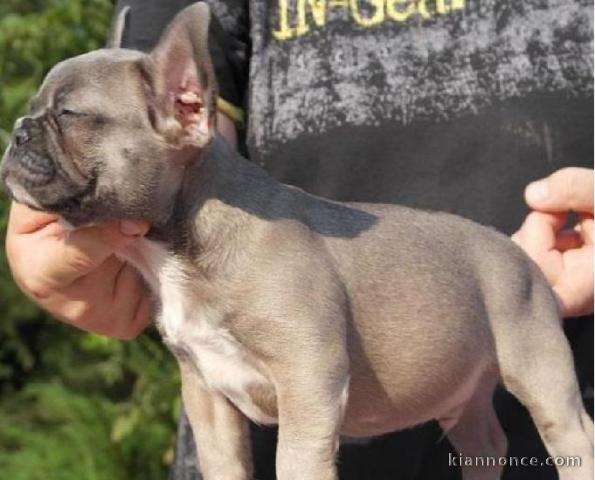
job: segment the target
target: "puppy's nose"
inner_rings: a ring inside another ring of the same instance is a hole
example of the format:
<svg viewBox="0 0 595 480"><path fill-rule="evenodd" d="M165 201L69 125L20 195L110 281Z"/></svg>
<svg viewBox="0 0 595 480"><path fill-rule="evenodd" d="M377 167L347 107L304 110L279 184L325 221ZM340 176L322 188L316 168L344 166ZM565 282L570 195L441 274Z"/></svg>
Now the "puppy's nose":
<svg viewBox="0 0 595 480"><path fill-rule="evenodd" d="M14 133L14 142L17 147L19 147L30 141L30 135L27 129L21 126L16 129Z"/></svg>
<svg viewBox="0 0 595 480"><path fill-rule="evenodd" d="M13 137L13 141L15 146L19 147L25 144L31 140L31 129L34 123L31 117L26 116L18 119L15 123Z"/></svg>

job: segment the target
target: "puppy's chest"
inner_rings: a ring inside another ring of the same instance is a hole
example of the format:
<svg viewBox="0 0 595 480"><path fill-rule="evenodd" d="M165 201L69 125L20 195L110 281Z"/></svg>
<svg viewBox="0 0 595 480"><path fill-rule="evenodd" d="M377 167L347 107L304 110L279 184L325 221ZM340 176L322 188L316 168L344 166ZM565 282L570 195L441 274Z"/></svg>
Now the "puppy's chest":
<svg viewBox="0 0 595 480"><path fill-rule="evenodd" d="M178 358L193 363L210 389L220 392L224 395L240 410L255 422L267 424L277 423L276 415L271 408L266 408L258 400L259 392L272 392L272 385L263 373L256 367L255 362L248 351L230 332L220 325L221 313L213 308L193 300L192 279L185 275L181 262L153 242L143 240L142 248L137 248L140 259L127 257L142 273L158 297L160 304L157 320L158 327L166 344Z"/></svg>

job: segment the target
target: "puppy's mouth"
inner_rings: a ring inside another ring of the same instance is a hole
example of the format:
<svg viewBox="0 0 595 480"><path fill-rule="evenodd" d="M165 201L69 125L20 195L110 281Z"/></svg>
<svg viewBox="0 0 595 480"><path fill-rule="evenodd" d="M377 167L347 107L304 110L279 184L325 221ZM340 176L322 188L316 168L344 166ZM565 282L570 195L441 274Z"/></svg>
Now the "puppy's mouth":
<svg viewBox="0 0 595 480"><path fill-rule="evenodd" d="M89 199L92 198L96 187L96 181L94 177L87 183L85 187L74 194L69 196L66 196L53 203L43 203L42 210L54 212L70 216L70 217L77 216L78 213L83 214L83 211L87 209L88 205L87 204Z"/></svg>
<svg viewBox="0 0 595 480"><path fill-rule="evenodd" d="M13 168L3 168L2 177L4 178L9 176L14 177L24 188L35 187L41 187L50 183L55 179L57 172L54 162L48 157L30 149L15 149L11 146L8 150L3 162L3 166L13 162Z"/></svg>
<svg viewBox="0 0 595 480"><path fill-rule="evenodd" d="M0 180L8 194L16 201L24 204L33 209L58 213L72 212L82 209L84 200L93 194L95 187L95 182L94 178L89 178L82 184L74 181L48 156L29 148L16 148L10 145L5 154L0 169Z"/></svg>

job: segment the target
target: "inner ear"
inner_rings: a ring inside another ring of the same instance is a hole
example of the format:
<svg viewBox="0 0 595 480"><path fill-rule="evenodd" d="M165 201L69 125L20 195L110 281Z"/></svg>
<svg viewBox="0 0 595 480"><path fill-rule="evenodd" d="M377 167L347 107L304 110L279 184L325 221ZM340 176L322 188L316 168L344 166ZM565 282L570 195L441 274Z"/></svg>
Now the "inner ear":
<svg viewBox="0 0 595 480"><path fill-rule="evenodd" d="M205 3L198 2L181 11L172 21L149 57L149 70L155 95L161 108L157 109L158 122L165 137L174 145L182 148L187 146L204 147L214 135L215 123L215 107L216 89L214 72L208 49L209 9Z"/></svg>
<svg viewBox="0 0 595 480"><path fill-rule="evenodd" d="M209 141L211 134L211 114L208 103L205 98L205 93L201 87L197 78L195 68L187 70L182 77L179 85L170 90L171 93L170 98L173 105L173 112L175 118L181 126L184 132L182 139L184 143L189 143L198 147L204 147Z"/></svg>

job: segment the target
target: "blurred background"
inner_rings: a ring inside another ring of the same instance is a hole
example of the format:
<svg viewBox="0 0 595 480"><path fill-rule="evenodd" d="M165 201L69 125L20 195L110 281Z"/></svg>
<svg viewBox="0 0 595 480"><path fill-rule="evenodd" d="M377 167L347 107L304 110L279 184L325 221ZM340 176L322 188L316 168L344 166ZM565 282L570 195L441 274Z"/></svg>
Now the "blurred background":
<svg viewBox="0 0 595 480"><path fill-rule="evenodd" d="M13 284L2 247L0 255L0 478L15 480L75 480L164 479L173 456L175 429L180 407L178 373L172 357L162 346L156 333L152 330L133 342L122 342L81 332L52 319L34 306ZM62 59L103 46L108 31L113 5L110 0L0 0L0 153L5 149L14 120L23 113L27 102L51 66ZM0 197L0 236L4 239L9 203L3 193Z"/></svg>

